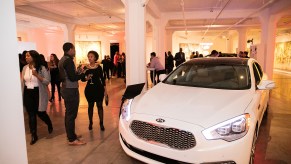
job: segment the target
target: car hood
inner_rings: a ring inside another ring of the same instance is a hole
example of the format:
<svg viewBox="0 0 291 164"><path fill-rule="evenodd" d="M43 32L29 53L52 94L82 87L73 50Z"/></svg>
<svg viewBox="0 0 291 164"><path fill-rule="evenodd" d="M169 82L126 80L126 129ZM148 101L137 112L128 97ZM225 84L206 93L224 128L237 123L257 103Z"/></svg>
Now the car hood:
<svg viewBox="0 0 291 164"><path fill-rule="evenodd" d="M224 121L244 113L247 107L250 103L252 99L252 95L251 90L226 90L218 89L200 88L194 87L178 86L160 83L145 93L135 97L131 107L132 114L136 113L140 114L151 115L158 118L162 118L166 120L168 118L190 123L198 125L206 128L212 126L217 123Z"/></svg>

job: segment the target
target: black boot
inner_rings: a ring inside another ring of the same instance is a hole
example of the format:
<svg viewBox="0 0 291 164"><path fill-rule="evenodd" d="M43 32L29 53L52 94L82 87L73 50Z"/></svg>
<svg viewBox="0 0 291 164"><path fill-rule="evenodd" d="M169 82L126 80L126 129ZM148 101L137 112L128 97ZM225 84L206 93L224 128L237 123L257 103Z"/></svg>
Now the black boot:
<svg viewBox="0 0 291 164"><path fill-rule="evenodd" d="M50 135L53 131L53 126L52 125L48 125L48 131Z"/></svg>
<svg viewBox="0 0 291 164"><path fill-rule="evenodd" d="M90 121L88 129L90 130L94 129L92 127L93 123L94 122Z"/></svg>
<svg viewBox="0 0 291 164"><path fill-rule="evenodd" d="M38 139L37 135L35 134L37 133L33 133L31 136L31 140L30 145L32 145L36 143Z"/></svg>
<svg viewBox="0 0 291 164"><path fill-rule="evenodd" d="M103 121L100 122L100 127L101 131L104 131L105 129L103 123Z"/></svg>

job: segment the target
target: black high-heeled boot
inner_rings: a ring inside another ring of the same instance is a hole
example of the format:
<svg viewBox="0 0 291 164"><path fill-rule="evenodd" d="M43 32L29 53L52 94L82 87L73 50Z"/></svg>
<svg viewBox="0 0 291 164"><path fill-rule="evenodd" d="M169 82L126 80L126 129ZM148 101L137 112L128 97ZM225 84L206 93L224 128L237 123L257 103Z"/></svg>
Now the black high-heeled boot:
<svg viewBox="0 0 291 164"><path fill-rule="evenodd" d="M31 140L30 145L32 145L36 143L38 139L37 135L35 133L31 135Z"/></svg>
<svg viewBox="0 0 291 164"><path fill-rule="evenodd" d="M94 129L92 128L93 122L90 122L89 125L88 129L90 130Z"/></svg>
<svg viewBox="0 0 291 164"><path fill-rule="evenodd" d="M105 128L102 121L100 123L100 128L102 132L103 130L104 132Z"/></svg>
<svg viewBox="0 0 291 164"><path fill-rule="evenodd" d="M51 134L53 132L53 128L51 124L50 126L49 124L48 129L49 134Z"/></svg>

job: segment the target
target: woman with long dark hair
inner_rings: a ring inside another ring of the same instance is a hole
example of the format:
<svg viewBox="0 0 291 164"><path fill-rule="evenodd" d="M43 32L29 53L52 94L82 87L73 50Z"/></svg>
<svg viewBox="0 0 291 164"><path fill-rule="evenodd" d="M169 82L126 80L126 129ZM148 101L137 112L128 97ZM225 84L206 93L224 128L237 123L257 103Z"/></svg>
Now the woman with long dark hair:
<svg viewBox="0 0 291 164"><path fill-rule="evenodd" d="M54 96L55 90L55 86L57 86L58 95L59 99L60 102L61 100L60 83L59 71L58 66L59 60L55 53L54 55L53 52L50 56L49 67L51 78L51 98L49 100L51 103L55 98L55 94Z"/></svg>
<svg viewBox="0 0 291 164"><path fill-rule="evenodd" d="M47 87L50 81L50 77L49 73L45 67L41 63L40 57L38 52L34 50L31 50L26 53L26 61L28 64L24 66L22 73L23 94L23 98L24 106L28 114L29 118L29 126L31 134L31 140L30 144L32 145L36 143L38 139L37 132L37 120L36 115L38 115L40 119L46 123L48 127L48 133L52 133L53 129L51 120L46 112L48 101L48 96Z"/></svg>

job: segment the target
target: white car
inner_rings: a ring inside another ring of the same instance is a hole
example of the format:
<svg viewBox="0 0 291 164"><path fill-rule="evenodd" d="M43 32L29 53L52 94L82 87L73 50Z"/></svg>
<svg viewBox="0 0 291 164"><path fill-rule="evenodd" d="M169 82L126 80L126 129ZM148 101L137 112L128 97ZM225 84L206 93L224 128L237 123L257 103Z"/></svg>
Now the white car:
<svg viewBox="0 0 291 164"><path fill-rule="evenodd" d="M151 89L131 99L127 99L122 106L119 127L119 138L123 149L130 156L146 163L178 163L245 164L254 162L254 158L255 144L261 122L268 105L269 95L269 90L275 87L275 83L268 79L255 59L247 58L238 58L216 57L214 58L198 58L185 62L167 76L159 83Z"/></svg>

